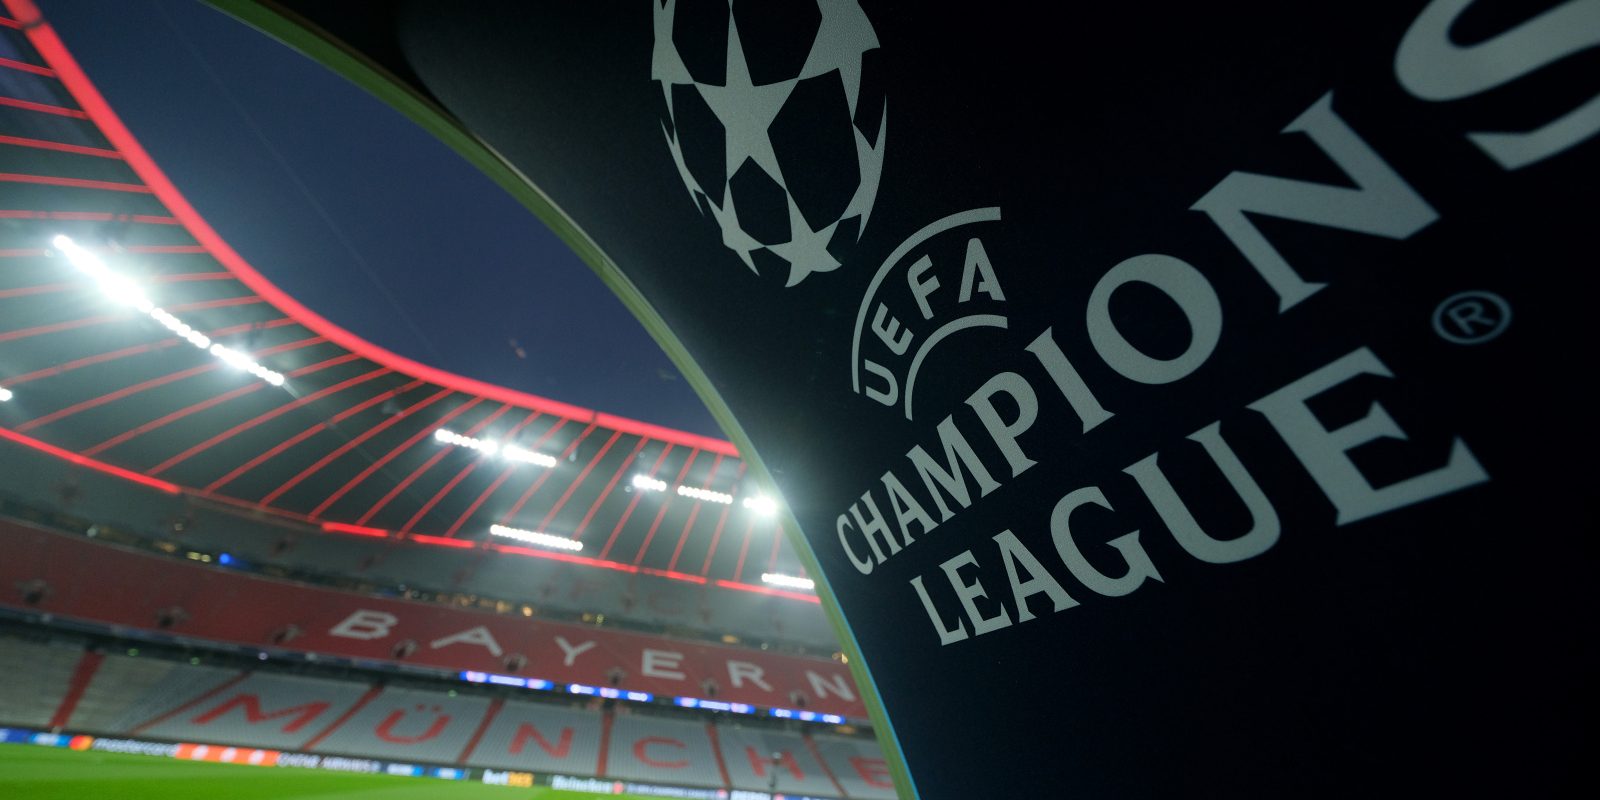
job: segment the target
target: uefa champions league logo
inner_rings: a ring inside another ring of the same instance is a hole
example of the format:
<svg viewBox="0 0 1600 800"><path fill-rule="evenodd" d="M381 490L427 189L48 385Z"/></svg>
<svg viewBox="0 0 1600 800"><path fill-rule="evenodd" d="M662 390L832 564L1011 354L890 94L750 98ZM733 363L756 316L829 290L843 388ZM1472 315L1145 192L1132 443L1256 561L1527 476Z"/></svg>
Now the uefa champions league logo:
<svg viewBox="0 0 1600 800"><path fill-rule="evenodd" d="M886 138L886 101L874 67L880 41L856 0L796 0L735 3L731 0L655 0L652 76L662 90L666 113L660 123L673 161L694 204L720 227L723 243L753 271L793 288L810 275L875 256L856 249L877 198ZM877 267L860 302L851 342L851 391L914 419L913 397L919 376L943 371L932 351L953 335L1007 329L1004 292L980 234L1000 220L999 208L987 207L950 215L918 230Z"/></svg>
<svg viewBox="0 0 1600 800"><path fill-rule="evenodd" d="M813 273L838 269L865 230L877 193L886 136L886 100L863 90L863 56L879 47L875 31L855 0L810 0L782 7L764 2L735 5L730 0L658 0L653 3L655 38L651 73L664 95L666 114L662 127L671 155L693 203L719 226L724 244L755 273L780 278L791 288Z"/></svg>

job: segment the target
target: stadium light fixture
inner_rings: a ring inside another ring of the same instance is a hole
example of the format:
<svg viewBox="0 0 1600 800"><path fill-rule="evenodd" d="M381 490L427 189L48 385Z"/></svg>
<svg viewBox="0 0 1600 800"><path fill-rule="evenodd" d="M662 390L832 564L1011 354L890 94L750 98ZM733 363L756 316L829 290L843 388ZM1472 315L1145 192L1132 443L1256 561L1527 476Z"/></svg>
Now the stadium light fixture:
<svg viewBox="0 0 1600 800"><path fill-rule="evenodd" d="M726 505L732 505L735 499L733 495L726 493L689 485L678 485L672 489L677 495L698 501L711 502ZM742 505L762 517L771 517L777 513L777 503L763 494L742 498ZM669 484L665 481L639 472L631 478L631 486L635 489L644 491L663 492L668 490Z"/></svg>
<svg viewBox="0 0 1600 800"><path fill-rule="evenodd" d="M777 513L777 502L764 495L756 495L742 499L742 505L762 517L771 517Z"/></svg>
<svg viewBox="0 0 1600 800"><path fill-rule="evenodd" d="M502 445L492 440L463 435L443 428L435 430L434 439L441 444L465 447L476 450L487 456L499 455L507 460L515 462L529 463L549 468L556 466L557 458L510 444Z"/></svg>
<svg viewBox="0 0 1600 800"><path fill-rule="evenodd" d="M0 386L0 402L6 402L14 398L14 393L10 390Z"/></svg>
<svg viewBox="0 0 1600 800"><path fill-rule="evenodd" d="M283 375L262 365L247 354L213 341L208 337L169 312L155 305L142 289L128 278L113 271L99 256L76 243L71 237L61 234L52 238L52 245L77 269L90 277L102 291L116 302L133 307L197 348L208 352L227 364L274 386L281 386L286 382Z"/></svg>
<svg viewBox="0 0 1600 800"><path fill-rule="evenodd" d="M814 590L815 585L813 580L804 578L775 573L762 573L761 580L766 583L789 588L808 590Z"/></svg>
<svg viewBox="0 0 1600 800"><path fill-rule="evenodd" d="M557 549L572 551L580 551L584 547L580 541L546 533L515 528L495 524L490 526L490 533L496 536L512 539L530 544Z"/></svg>
<svg viewBox="0 0 1600 800"><path fill-rule="evenodd" d="M667 482L642 474L637 474L632 477L631 484L636 489L661 492L667 490Z"/></svg>
<svg viewBox="0 0 1600 800"><path fill-rule="evenodd" d="M490 456L495 455L499 452L499 445L493 441L476 438L455 433L447 429L441 428L436 430L434 436L435 440L443 444L465 447L476 450Z"/></svg>
<svg viewBox="0 0 1600 800"><path fill-rule="evenodd" d="M678 495L698 500L712 502L727 505L732 504L734 498L728 494L686 485L680 485L675 489Z"/></svg>
<svg viewBox="0 0 1600 800"><path fill-rule="evenodd" d="M513 445L506 445L501 450L502 456L508 460L526 463L530 463L547 468L554 468L558 462L556 458L547 454L537 452Z"/></svg>

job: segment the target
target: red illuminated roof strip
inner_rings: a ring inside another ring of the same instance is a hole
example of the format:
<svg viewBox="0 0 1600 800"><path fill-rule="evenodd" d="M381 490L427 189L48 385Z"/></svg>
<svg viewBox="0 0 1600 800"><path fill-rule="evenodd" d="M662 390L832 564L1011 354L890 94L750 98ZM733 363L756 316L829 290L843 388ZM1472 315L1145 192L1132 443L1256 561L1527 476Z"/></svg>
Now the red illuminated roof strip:
<svg viewBox="0 0 1600 800"><path fill-rule="evenodd" d="M119 248L125 252L141 254L207 254L206 250L201 245L180 245L170 244L168 245L130 245Z"/></svg>
<svg viewBox="0 0 1600 800"><path fill-rule="evenodd" d="M17 297L60 292L80 288L81 284L73 283L57 283L55 284L41 284L10 289L0 290L0 299L7 299Z"/></svg>
<svg viewBox="0 0 1600 800"><path fill-rule="evenodd" d="M784 532L780 523L774 533L768 569L769 572L775 572L780 548L784 539Z"/></svg>
<svg viewBox="0 0 1600 800"><path fill-rule="evenodd" d="M517 466L515 463L506 465L492 483L467 507L446 532L446 536L455 537L461 528L511 475ZM542 413L537 411L532 411L506 435L506 441L515 441L515 436Z"/></svg>
<svg viewBox="0 0 1600 800"><path fill-rule="evenodd" d="M184 461L214 446L243 432L323 397L384 373L386 370L376 370L363 376L359 376L320 390L268 411L253 418L237 424L171 457L151 470L150 474L159 474ZM206 490L212 490L219 484L215 483ZM324 423L317 425L318 430L322 427Z"/></svg>
<svg viewBox="0 0 1600 800"><path fill-rule="evenodd" d="M320 362L295 369L285 374L290 378L299 377L341 364L357 360L361 358L355 353L345 353Z"/></svg>
<svg viewBox="0 0 1600 800"><path fill-rule="evenodd" d="M255 295L246 295L237 297L221 298L175 305L166 308L171 312L180 312L258 304L264 302L263 298ZM326 341L325 337L318 336L319 341Z"/></svg>
<svg viewBox="0 0 1600 800"><path fill-rule="evenodd" d="M322 527L323 531L345 533L356 535L380 538L388 538L390 534L386 530L342 523L332 522L323 522Z"/></svg>
<svg viewBox="0 0 1600 800"><path fill-rule="evenodd" d="M39 284L4 290L0 290L0 299L81 290L87 288L81 283L72 282L66 283ZM151 276L148 280L154 283L167 283L230 280L234 279L230 273L218 272L214 273L195 273L173 274Z"/></svg>
<svg viewBox="0 0 1600 800"><path fill-rule="evenodd" d="M156 479L94 459L86 457L5 428L0 427L0 437L16 443L81 466L172 494L178 494L181 490L177 485Z"/></svg>
<svg viewBox="0 0 1600 800"><path fill-rule="evenodd" d="M662 570L649 567L639 566L638 569L640 573L658 576L703 585L707 583L707 579L701 576L682 573L671 570Z"/></svg>
<svg viewBox="0 0 1600 800"><path fill-rule="evenodd" d="M10 209L0 209L0 219L42 219L66 221L124 221L143 224L170 225L179 224L175 218L167 216L135 214L133 215L107 212L68 211L41 211ZM111 151L104 151L119 157L121 156Z"/></svg>
<svg viewBox="0 0 1600 800"><path fill-rule="evenodd" d="M419 466L412 470L411 473L397 483L369 509L366 509L366 513L356 520L357 525L365 525L375 515L397 497L428 470L434 469L434 465L443 460L454 449L449 446L442 446ZM390 458L394 458L394 455L410 449L411 445L415 445L425 437L441 427L445 427L445 423L449 419L441 419L429 430L422 430L421 434L415 435L390 452ZM465 411L471 406L463 406L455 412ZM501 406L501 410L505 410L510 406Z"/></svg>
<svg viewBox="0 0 1600 800"><path fill-rule="evenodd" d="M138 319L129 312L120 314L101 315L74 320L45 324L0 334L0 342L11 341L102 324ZM168 307L169 313L262 303L262 298L252 295L248 296L196 302Z"/></svg>
<svg viewBox="0 0 1600 800"><path fill-rule="evenodd" d="M46 377L51 377L70 371L95 364L178 345L186 341L175 337L151 343L138 345L83 358L6 379L3 383L7 387ZM213 339L253 329L271 329L296 324L291 318L282 318L266 322L237 324L205 332Z"/></svg>
<svg viewBox="0 0 1600 800"><path fill-rule="evenodd" d="M392 369L461 392L651 438L736 456L737 452L730 442L583 408L460 376L407 359L369 342L324 319L267 280L210 227L142 147L90 81L50 25L42 20L25 28L30 41L83 110L74 114L87 114L149 188L208 252L256 293L315 332L345 348ZM40 17L33 0L4 0L13 11L23 10L30 19Z"/></svg>
<svg viewBox="0 0 1600 800"><path fill-rule="evenodd" d="M4 17L0 17L0 27L8 27L14 29L20 29L23 27L21 23L14 19Z"/></svg>
<svg viewBox="0 0 1600 800"><path fill-rule="evenodd" d="M623 513L616 524L600 554L602 560L609 554L621 531L640 501L644 493L640 491L635 491ZM648 472L649 477L654 477L657 472L674 446L668 442Z"/></svg>
<svg viewBox="0 0 1600 800"><path fill-rule="evenodd" d="M708 545L701 569L698 573L703 576L707 575L727 521L732 511L732 504L723 506L720 512L718 520L715 526L711 541Z"/></svg>
<svg viewBox="0 0 1600 800"><path fill-rule="evenodd" d="M554 560L632 573L644 573L699 584L713 583L720 587L815 603L820 602L816 596L719 579L711 583L699 576L640 567L593 558L509 545L489 544L487 548L499 552ZM177 494L183 491L176 485L79 455L0 427L0 437L77 464L170 493ZM267 512L304 521L305 516L224 496L198 492L200 496L228 504ZM388 537L388 532L378 529L324 521L323 530L372 537ZM475 547L471 541L439 537L411 535L410 540L431 546Z"/></svg>
<svg viewBox="0 0 1600 800"><path fill-rule="evenodd" d="M215 491L247 472L305 440L348 417L420 385L422 381L414 381L409 384L373 396L326 421L316 423L240 465L207 486L204 491ZM391 373L389 369L380 367L327 388L297 401L292 406L296 407L344 389ZM280 408L271 413L275 416L285 412L289 408ZM264 421L258 417L254 424Z"/></svg>
<svg viewBox="0 0 1600 800"><path fill-rule="evenodd" d="M538 524L537 530L546 531L551 522L567 501L621 436L622 431L613 431L610 437L591 460L571 483L567 489Z"/></svg>
<svg viewBox="0 0 1600 800"><path fill-rule="evenodd" d="M481 461L474 460L462 468L421 507L414 514L403 526L403 530L411 530L447 495L451 492L474 471ZM460 541L453 539L447 539L447 541Z"/></svg>
<svg viewBox="0 0 1600 800"><path fill-rule="evenodd" d="M388 417L378 424L349 440L308 467L262 498L261 503L269 505L295 486L379 433L451 394L450 390L442 389L431 396L408 407L399 413ZM352 481L335 494L340 495L354 485L356 481ZM363 478L374 470L368 469L358 478Z"/></svg>
<svg viewBox="0 0 1600 800"><path fill-rule="evenodd" d="M692 507L668 565L668 570L675 570L687 540L700 511L703 506L703 502L697 500ZM722 456L717 454L706 478L701 487L703 489L709 489L721 464Z"/></svg>
<svg viewBox="0 0 1600 800"><path fill-rule="evenodd" d="M631 562L636 565L640 564L663 520L666 513L672 502L674 495L664 493L664 497L642 544ZM671 485L681 485L684 478L701 451L697 449L692 451Z"/></svg>
<svg viewBox="0 0 1600 800"><path fill-rule="evenodd" d="M224 271L224 272L181 273L157 275L147 279L159 283L202 282L225 280L233 280L234 276Z"/></svg>
<svg viewBox="0 0 1600 800"><path fill-rule="evenodd" d="M88 114L80 110L34 102L7 97L0 97L0 106L5 106L43 113L80 119L90 119Z"/></svg>
<svg viewBox="0 0 1600 800"><path fill-rule="evenodd" d="M100 324L133 319L132 314L115 314L111 315L102 315L75 320L46 324L0 334L0 342L14 341L35 336L64 331Z"/></svg>
<svg viewBox="0 0 1600 800"><path fill-rule="evenodd" d="M378 470L423 439L481 402L483 398L473 398L467 402L453 409L430 425L418 431L380 458L374 461L330 495L311 512L312 516L319 516L330 506ZM398 485L391 490L390 498L406 487ZM441 449L430 462L435 463L446 451ZM416 471L409 478L413 481L422 471ZM369 517L363 517L359 522L364 523Z"/></svg>
<svg viewBox="0 0 1600 800"><path fill-rule="evenodd" d="M521 555L609 569L637 574L639 569L630 565L594 558L570 554L556 551L542 550L518 546L489 543L487 548L496 552Z"/></svg>
<svg viewBox="0 0 1600 800"><path fill-rule="evenodd" d="M407 534L409 540L431 545L464 549L470 549L476 547L477 543L467 540L417 534Z"/></svg>
<svg viewBox="0 0 1600 800"><path fill-rule="evenodd" d="M0 135L0 145L7 145L47 150L112 159L121 160L121 154L113 150L59 142L6 135Z"/></svg>
<svg viewBox="0 0 1600 800"><path fill-rule="evenodd" d="M55 77L55 72L47 67L32 64L7 58L0 57L0 67L21 71L48 77Z"/></svg>
<svg viewBox="0 0 1600 800"><path fill-rule="evenodd" d="M407 531L412 530L420 519L438 503L444 495L451 491L482 462L479 458L471 458L467 464L423 505L400 529ZM512 407L508 405L502 405L499 409L467 430L465 436L475 436ZM457 449L451 446L442 446L427 462L428 469ZM442 422L424 433L431 434L443 426ZM426 470L420 469L412 475L422 475ZM370 511L361 521L365 522L374 511ZM392 499L392 492L388 497Z"/></svg>
<svg viewBox="0 0 1600 800"><path fill-rule="evenodd" d="M101 406L120 399L190 377L219 369L227 365L219 361L209 360L205 364L154 378L87 400L45 415L18 426L18 430L24 432L30 431L72 415ZM317 336L261 350L256 354L263 356L298 349L325 341L322 337Z"/></svg>
<svg viewBox="0 0 1600 800"><path fill-rule="evenodd" d="M708 547L700 575L707 575L714 555L728 519L733 508L733 504L728 504L722 510L711 541ZM747 463L742 460L738 463L733 488L737 489L741 484L746 469Z"/></svg>
<svg viewBox="0 0 1600 800"><path fill-rule="evenodd" d="M482 506L509 478L515 469L515 466L507 466L501 472L490 484L461 514L447 530L445 535L451 537L457 536L463 526Z"/></svg>
<svg viewBox="0 0 1600 800"><path fill-rule="evenodd" d="M216 406L233 399L253 393L266 387L265 382L253 381L248 384L217 396L198 402L126 431L83 451L85 455L95 455L105 450L199 412ZM291 378L315 372L348 360L354 354L349 354L300 368L289 374Z"/></svg>
<svg viewBox="0 0 1600 800"><path fill-rule="evenodd" d="M36 418L17 426L17 431L28 432L59 420L131 395L221 368L225 365L219 361L210 361L200 365L146 380L124 388L80 402L51 413Z"/></svg>
<svg viewBox="0 0 1600 800"><path fill-rule="evenodd" d="M71 188L80 188L131 193L151 193L150 188L144 185L98 180L10 173L0 173L0 182L47 185ZM5 98L0 98L0 105L6 105Z"/></svg>
<svg viewBox="0 0 1600 800"><path fill-rule="evenodd" d="M63 283L41 284L4 290L0 290L0 299L77 290L85 288L84 284L77 282L65 282ZM233 276L226 272L215 272L211 273L189 273L152 276L146 280L156 283L193 282L223 280L234 280Z"/></svg>
<svg viewBox="0 0 1600 800"><path fill-rule="evenodd" d="M691 509L669 562L668 569L675 570L693 525L697 519L702 504L696 502Z"/></svg>
<svg viewBox="0 0 1600 800"><path fill-rule="evenodd" d="M266 506L255 502L243 500L225 495L188 488L182 488L183 492L212 501L229 505L248 511L252 514L279 517L295 521L303 524L314 525L318 522L302 514L285 509Z"/></svg>
<svg viewBox="0 0 1600 800"><path fill-rule="evenodd" d="M582 520L572 533L572 538L581 538L584 531L622 476L634 463L638 454L649 440L641 438L636 443L631 453L622 462L600 494L591 505Z"/></svg>
<svg viewBox="0 0 1600 800"><path fill-rule="evenodd" d="M820 599L814 595L732 581L719 579L714 582L717 586L730 589L779 597L816 604L820 604Z"/></svg>
<svg viewBox="0 0 1600 800"><path fill-rule="evenodd" d="M527 502L550 477L554 473L554 469L547 469L535 479L506 513L501 516L501 524L508 524L515 519ZM564 458L594 429L594 425L590 424L561 452L559 458ZM549 431L537 441L533 449L537 450L566 420L564 419Z"/></svg>
<svg viewBox="0 0 1600 800"><path fill-rule="evenodd" d="M259 381L252 381L251 383L169 413L161 417L121 433L82 451L86 455L95 455L151 431L165 426L175 421L236 398L255 392L267 385Z"/></svg>
<svg viewBox="0 0 1600 800"><path fill-rule="evenodd" d="M755 519L752 515L747 523L736 566L734 572L735 579L742 579L743 572L754 530Z"/></svg>
<svg viewBox="0 0 1600 800"><path fill-rule="evenodd" d="M519 555L633 573L645 573L700 584L714 584L720 587L814 603L821 602L815 596L726 580L708 581L703 577L633 566L621 563L551 551L491 543L486 547L499 553ZM77 454L1 427L0 437L76 464L169 493L178 494L184 491L176 485ZM309 519L303 515L207 492L194 492L200 496L231 505L304 521ZM325 531L387 539L389 533L384 530L331 522L322 522ZM465 540L412 536L410 540L432 546L472 547L476 545Z"/></svg>

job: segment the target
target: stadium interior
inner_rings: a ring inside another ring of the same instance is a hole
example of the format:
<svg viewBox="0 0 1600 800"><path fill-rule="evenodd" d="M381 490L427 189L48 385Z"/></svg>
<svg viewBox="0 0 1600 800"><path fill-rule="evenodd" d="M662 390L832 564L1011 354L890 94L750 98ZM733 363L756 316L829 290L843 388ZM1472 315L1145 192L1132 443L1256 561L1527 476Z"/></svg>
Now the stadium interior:
<svg viewBox="0 0 1600 800"><path fill-rule="evenodd" d="M729 443L482 384L401 358L336 327L274 287L211 229L137 142L48 26L24 26L11 3L0 29L0 485L0 741L204 761L413 775L475 782L687 797L893 798L894 791L843 654L766 497Z"/></svg>

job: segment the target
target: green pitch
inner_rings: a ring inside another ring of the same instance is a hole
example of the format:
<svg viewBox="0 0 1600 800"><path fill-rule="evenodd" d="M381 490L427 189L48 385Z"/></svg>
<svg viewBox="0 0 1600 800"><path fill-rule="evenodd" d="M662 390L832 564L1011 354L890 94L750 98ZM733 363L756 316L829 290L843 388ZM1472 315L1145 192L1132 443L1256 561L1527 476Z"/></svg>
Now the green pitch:
<svg viewBox="0 0 1600 800"><path fill-rule="evenodd" d="M84 800L88 798L116 798L120 800L214 800L219 797L234 800L313 798L320 800L582 800L594 800L602 795L538 788L514 788L435 779L351 774L315 770L257 767L184 761L158 757L68 750L27 745L0 745L0 797L9 800ZM627 796L604 795L629 800L644 800Z"/></svg>

